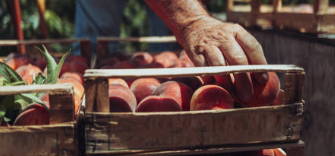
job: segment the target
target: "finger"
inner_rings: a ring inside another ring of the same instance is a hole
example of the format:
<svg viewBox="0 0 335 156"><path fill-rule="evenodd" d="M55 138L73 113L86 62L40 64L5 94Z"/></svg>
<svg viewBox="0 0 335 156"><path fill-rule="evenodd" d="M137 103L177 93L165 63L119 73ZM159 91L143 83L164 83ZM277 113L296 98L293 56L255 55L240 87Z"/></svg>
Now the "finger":
<svg viewBox="0 0 335 156"><path fill-rule="evenodd" d="M209 65L207 63L205 57L203 54L194 52L194 53L189 51L185 51L187 52L187 54L196 67L207 66Z"/></svg>
<svg viewBox="0 0 335 156"><path fill-rule="evenodd" d="M251 65L252 64L267 64L267 62L264 55L263 50L261 46L257 40L249 33L244 29L242 27L237 33L236 37L236 41L237 41L244 51ZM268 80L268 73L262 73L254 73L253 76L259 83L266 83Z"/></svg>
<svg viewBox="0 0 335 156"><path fill-rule="evenodd" d="M228 41L227 41L223 44L220 47L220 48L226 59L230 65L246 65L248 64L248 60L243 50L237 42L233 39ZM253 88L251 79L249 73L244 73L242 74L236 74L234 75L235 79L235 85L238 96L243 102L247 102L252 98L253 94Z"/></svg>
<svg viewBox="0 0 335 156"><path fill-rule="evenodd" d="M208 46L207 48L206 46L206 50L205 48L204 54L206 58L207 64L210 66L223 66L227 65L225 63L224 57L221 51L218 47L214 46Z"/></svg>

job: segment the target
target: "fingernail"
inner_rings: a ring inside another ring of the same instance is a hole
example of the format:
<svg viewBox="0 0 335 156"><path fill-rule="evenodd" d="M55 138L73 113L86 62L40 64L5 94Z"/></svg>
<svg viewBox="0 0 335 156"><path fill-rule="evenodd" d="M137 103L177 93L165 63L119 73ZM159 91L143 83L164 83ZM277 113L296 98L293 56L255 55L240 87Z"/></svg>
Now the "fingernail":
<svg viewBox="0 0 335 156"><path fill-rule="evenodd" d="M261 83L266 83L268 80L268 74L266 73L262 73L261 77L261 81L260 79Z"/></svg>
<svg viewBox="0 0 335 156"><path fill-rule="evenodd" d="M252 97L252 93L250 91L244 90L242 94L242 98L243 102L249 102L250 101Z"/></svg>

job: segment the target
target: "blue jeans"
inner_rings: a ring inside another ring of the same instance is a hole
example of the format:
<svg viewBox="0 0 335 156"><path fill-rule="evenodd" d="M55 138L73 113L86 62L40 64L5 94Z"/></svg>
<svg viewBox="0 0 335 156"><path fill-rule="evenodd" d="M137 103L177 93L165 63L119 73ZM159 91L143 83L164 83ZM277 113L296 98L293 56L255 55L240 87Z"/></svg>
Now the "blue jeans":
<svg viewBox="0 0 335 156"><path fill-rule="evenodd" d="M75 38L90 38L91 40L92 52L95 53L97 45L97 37L120 37L120 25L122 21L123 12L128 0L76 0L76 7L75 34ZM148 7L147 8L149 20L149 36L167 36L172 34L169 29L159 17ZM149 44L149 51L156 51L173 50L179 47L177 43L157 43L155 44ZM109 43L109 53L116 52L119 47L117 43ZM80 53L79 43L75 43L73 46L73 54L79 55Z"/></svg>

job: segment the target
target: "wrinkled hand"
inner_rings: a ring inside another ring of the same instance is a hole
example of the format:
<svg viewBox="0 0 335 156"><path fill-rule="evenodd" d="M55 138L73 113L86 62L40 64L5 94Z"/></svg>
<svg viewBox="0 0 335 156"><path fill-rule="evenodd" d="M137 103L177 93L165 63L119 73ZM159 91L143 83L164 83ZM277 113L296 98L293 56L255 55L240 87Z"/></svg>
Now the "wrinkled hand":
<svg viewBox="0 0 335 156"><path fill-rule="evenodd" d="M260 64L267 64L264 54L261 46L253 36L247 32L244 28L237 24L227 23L222 22L211 17L204 17L199 19L188 26L183 32L181 42L191 60L193 61L196 66L214 66L237 65ZM246 73L234 75L236 90L239 98L246 102L252 98L253 94L253 88L250 73ZM268 73L255 73L254 77L258 82L263 83L267 82L268 78Z"/></svg>

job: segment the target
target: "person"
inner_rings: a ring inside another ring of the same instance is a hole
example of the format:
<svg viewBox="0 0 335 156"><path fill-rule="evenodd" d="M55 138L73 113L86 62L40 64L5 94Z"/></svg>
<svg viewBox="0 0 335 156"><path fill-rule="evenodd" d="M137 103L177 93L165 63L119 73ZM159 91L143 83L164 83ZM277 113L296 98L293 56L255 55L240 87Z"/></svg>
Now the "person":
<svg viewBox="0 0 335 156"><path fill-rule="evenodd" d="M178 42L185 50L187 54L196 66L216 66L237 65L260 64L267 64L262 48L256 39L242 27L237 24L229 23L220 21L210 16L200 2L195 0L144 0L146 3L164 22L168 26L175 36ZM235 74L234 76L237 94L241 100L247 102L253 97L253 88L250 73L244 73L242 74ZM268 78L268 73L254 73L254 77L258 82L263 83L267 82ZM118 5L112 6L106 4L104 7L110 7L111 11L113 9L119 10ZM105 22L106 18L101 17L101 19L95 19L99 22ZM110 28L110 25L104 25L104 28ZM90 7L95 7L95 0ZM105 31L104 29L94 30L95 31ZM118 3L125 3L122 1L118 1ZM116 20L120 20L118 17Z"/></svg>

